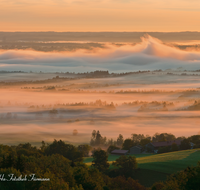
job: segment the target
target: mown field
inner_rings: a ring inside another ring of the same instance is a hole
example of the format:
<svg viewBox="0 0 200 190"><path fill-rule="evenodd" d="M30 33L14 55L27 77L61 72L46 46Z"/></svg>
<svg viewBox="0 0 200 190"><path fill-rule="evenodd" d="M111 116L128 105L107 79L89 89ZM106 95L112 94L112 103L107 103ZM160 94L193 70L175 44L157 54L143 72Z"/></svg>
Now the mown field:
<svg viewBox="0 0 200 190"><path fill-rule="evenodd" d="M140 183L148 187L152 185L154 182L158 181L162 181L166 180L169 175L177 172L184 169L189 166L196 166L198 162L199 160L200 162L200 149L191 149L193 150L188 150L173 152L161 154L144 154L132 155L136 157L138 164L138 168L139 168L136 172L135 179L138 179ZM120 156L114 155L109 155L108 159L110 164L118 158ZM92 157L88 157L84 159L84 161L89 167L92 163Z"/></svg>

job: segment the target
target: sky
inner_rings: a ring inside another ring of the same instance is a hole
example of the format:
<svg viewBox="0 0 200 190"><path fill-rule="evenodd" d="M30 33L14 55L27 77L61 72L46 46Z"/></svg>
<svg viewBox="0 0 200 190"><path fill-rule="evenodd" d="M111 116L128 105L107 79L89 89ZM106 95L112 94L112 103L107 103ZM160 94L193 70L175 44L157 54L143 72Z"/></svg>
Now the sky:
<svg viewBox="0 0 200 190"><path fill-rule="evenodd" d="M69 31L83 32L88 31L94 32L99 31L149 31L168 32L191 31L200 31L200 0L169 0L165 1L157 0L8 0L0 0L0 31L56 31L60 32Z"/></svg>

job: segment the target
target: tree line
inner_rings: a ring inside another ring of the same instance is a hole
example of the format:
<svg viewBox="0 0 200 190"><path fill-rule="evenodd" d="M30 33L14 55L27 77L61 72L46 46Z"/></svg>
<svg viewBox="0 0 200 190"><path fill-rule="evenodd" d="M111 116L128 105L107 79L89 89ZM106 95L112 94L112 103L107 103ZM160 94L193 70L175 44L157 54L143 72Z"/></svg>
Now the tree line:
<svg viewBox="0 0 200 190"><path fill-rule="evenodd" d="M195 144L194 145L193 148L200 148L200 135L193 135L187 138L185 136L175 137L176 136L170 133L156 133L152 136L141 134L133 134L132 133L131 138L128 138L124 139L123 135L121 134L120 133L116 140L106 138L101 135L100 131L93 130L92 135L90 142L90 145L94 147L107 147L107 152L110 153L114 150L117 149L130 150L130 148L134 146L139 145L142 147L142 151L151 152L146 146L148 143L159 142L164 142L169 141L180 140L181 142L180 146L179 146L175 143L169 146L161 147L158 149L158 153L164 153L174 151L182 150L186 150L191 148L191 143Z"/></svg>

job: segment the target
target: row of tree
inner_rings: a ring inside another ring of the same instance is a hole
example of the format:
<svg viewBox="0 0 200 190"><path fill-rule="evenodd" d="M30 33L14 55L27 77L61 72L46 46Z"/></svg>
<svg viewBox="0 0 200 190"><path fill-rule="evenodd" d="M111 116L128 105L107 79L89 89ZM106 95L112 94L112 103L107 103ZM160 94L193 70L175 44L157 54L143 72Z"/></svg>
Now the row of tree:
<svg viewBox="0 0 200 190"><path fill-rule="evenodd" d="M156 133L152 136L141 134L133 134L132 133L131 138L124 139L122 135L120 133L117 139L118 140L108 139L107 138L102 136L99 131L93 130L92 135L91 142L90 140L90 145L96 147L108 147L107 150L108 153L112 153L110 152L116 149L118 149L130 150L130 148L139 144L142 148L143 146L142 151L146 150L148 152L152 152L145 146L149 143L154 142L161 142L179 140L181 141L180 147L176 144L175 143L169 146L159 148L157 153L162 153L174 151L190 149L191 147L191 143L195 144L194 145L193 148L200 148L200 135L194 135L187 138L183 136L177 137L174 135L170 133Z"/></svg>

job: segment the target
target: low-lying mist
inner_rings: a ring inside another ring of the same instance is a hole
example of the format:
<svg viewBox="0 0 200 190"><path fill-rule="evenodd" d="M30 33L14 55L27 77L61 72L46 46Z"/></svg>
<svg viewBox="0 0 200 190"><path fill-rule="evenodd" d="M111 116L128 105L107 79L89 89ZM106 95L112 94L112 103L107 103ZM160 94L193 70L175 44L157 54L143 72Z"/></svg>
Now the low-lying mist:
<svg viewBox="0 0 200 190"><path fill-rule="evenodd" d="M30 71L35 71L52 72L57 71L68 72L66 71L75 72L86 72L96 70L108 70L111 72L123 72L141 70L170 69L176 69L181 67L183 69L192 70L199 69L200 57L200 53L196 51L185 51L181 50L174 46L168 46L157 39L147 35L141 38L142 42L135 45L127 45L119 46L108 44L103 48L96 47L91 50L80 49L76 51L72 52L45 52L47 53L28 50L14 50L2 51L0 54L0 70L6 70L11 71L15 70Z"/></svg>
<svg viewBox="0 0 200 190"><path fill-rule="evenodd" d="M31 50L26 51L18 50L1 51L0 56L0 115L1 143L8 144L16 144L27 141L37 143L43 141L52 142L55 138L74 143L89 143L92 130L99 130L103 136L116 139L119 134L123 134L125 139L130 137L132 133L151 135L157 133L172 133L178 136L189 136L199 133L200 114L200 72L199 68L200 58L200 53L193 51L183 51L174 46L169 46L150 36L142 37L142 42L135 45L127 45L119 46L108 44L103 48L97 48L90 50L81 50L70 52L60 52L44 53ZM77 130L78 134L74 136L72 130Z"/></svg>

